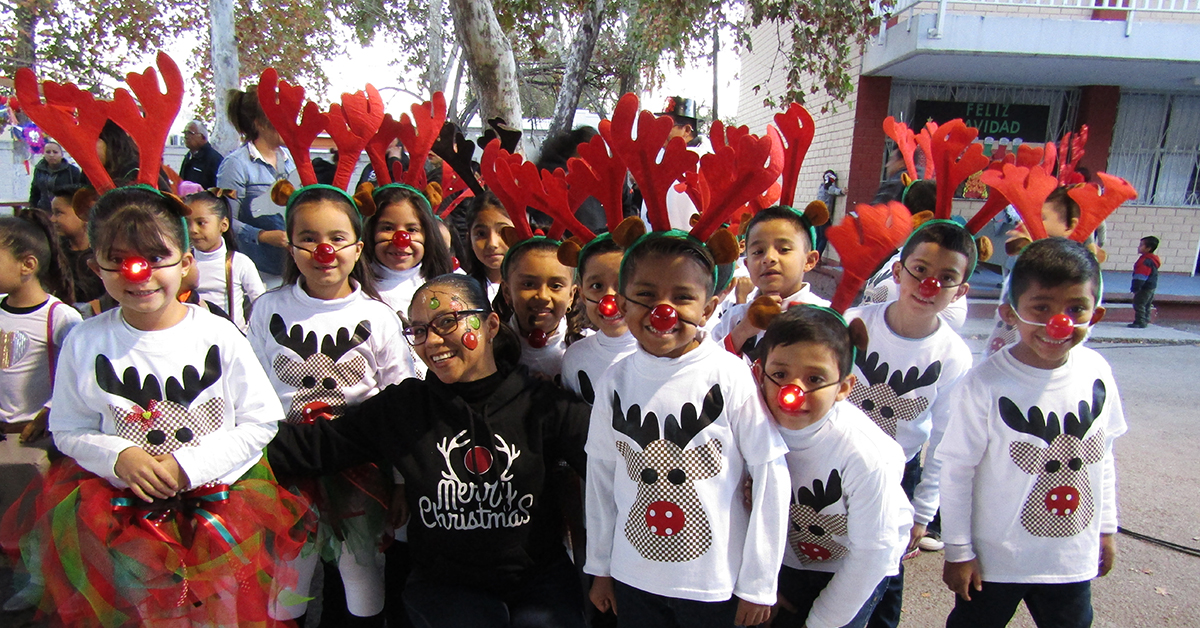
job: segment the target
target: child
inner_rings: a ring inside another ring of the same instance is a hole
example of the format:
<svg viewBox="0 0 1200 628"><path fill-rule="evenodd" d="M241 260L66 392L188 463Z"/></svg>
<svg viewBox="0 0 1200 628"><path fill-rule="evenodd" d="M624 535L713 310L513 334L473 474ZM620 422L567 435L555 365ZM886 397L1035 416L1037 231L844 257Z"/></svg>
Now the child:
<svg viewBox="0 0 1200 628"><path fill-rule="evenodd" d="M636 350L637 340L630 332L624 317L617 305L619 267L623 252L609 234L600 236L580 251L577 273L580 290L588 318L599 332L567 347L562 364L563 386L590 403L594 402L594 386L610 367Z"/></svg>
<svg viewBox="0 0 1200 628"><path fill-rule="evenodd" d="M512 228L514 224L498 199L489 192L475 197L468 212L467 221L472 254L471 275L476 278L487 291L489 302L495 303L500 290L502 278L501 266L509 247L500 234L505 227Z"/></svg>
<svg viewBox="0 0 1200 628"><path fill-rule="evenodd" d="M5 518L7 551L18 533L25 564L40 571L45 590L39 606L63 625L190 623L232 627L264 620L274 578L287 583L287 572L279 563L297 556L306 506L277 485L261 451L276 431L282 412L246 340L233 327L197 308L180 303L175 297L182 276L194 263L188 244L184 205L144 185L110 191L96 204L88 230L96 255L90 264L119 306L88 320L67 337L60 353L50 426L56 445L68 458L54 464L41 486L33 486Z"/></svg>
<svg viewBox="0 0 1200 628"><path fill-rule="evenodd" d="M56 189L51 204L50 220L56 232L61 239L61 247L66 258L67 268L72 276L75 292L63 301L73 304L86 303L98 298L104 293L104 288L98 276L87 267L87 260L92 256L92 249L87 237L87 224L74 209L72 203L76 193L82 186L72 185Z"/></svg>
<svg viewBox="0 0 1200 628"><path fill-rule="evenodd" d="M289 198L285 224L292 251L284 267L284 286L265 294L257 301L248 336L292 424L334 419L387 386L414 376L408 348L397 340L401 332L400 320L390 307L377 300L369 267L361 260L363 223L352 197L334 186L312 185L282 196ZM383 557L379 545L385 530L385 510L391 481L371 466L346 474L322 478L319 485L302 485L303 492L310 494L321 514L321 526L297 565L300 575L299 594L304 595L318 556L338 564L346 589L347 606L354 617L375 619L383 611ZM307 602L289 604L284 601L271 612L276 619L290 619L304 614Z"/></svg>
<svg viewBox="0 0 1200 628"><path fill-rule="evenodd" d="M1134 294L1135 321L1127 326L1134 328L1146 328L1149 324L1152 305L1155 292L1157 286L1158 270L1161 266L1161 260L1155 253L1160 241L1154 236L1148 236L1141 239L1138 248L1139 257L1134 267L1131 290Z"/></svg>
<svg viewBox="0 0 1200 628"><path fill-rule="evenodd" d="M866 346L866 331L860 319L848 327L843 318L832 310L811 306L796 306L774 318L759 345L763 359L753 367L763 396L789 449L787 460L792 482L788 549L780 575L779 608L773 627L864 627L886 586L886 576L895 575L909 539L913 511L900 486L905 460L900 446L878 429L858 408L846 401L856 381L852 372L856 343Z"/></svg>
<svg viewBox="0 0 1200 628"><path fill-rule="evenodd" d="M776 206L759 211L747 223L746 265L751 280L757 289L750 301L757 297L768 296L785 309L794 304L803 303L827 306L829 302L811 292L809 284L804 281L804 274L815 267L820 256L812 247L814 221L824 224L824 218L817 220L807 210L803 215L790 207ZM747 316L750 304L735 305L722 317L713 334L714 340L724 343L725 348L737 355L750 353L764 330L754 327L751 317Z"/></svg>
<svg viewBox="0 0 1200 628"><path fill-rule="evenodd" d="M198 296L200 300L218 303L243 333L248 329L250 304L266 291L257 270L250 258L237 251L230 229L230 202L236 198L232 191L214 188L189 195L186 200L191 211L188 217L189 230L199 274Z"/></svg>
<svg viewBox="0 0 1200 628"><path fill-rule="evenodd" d="M907 462L902 487L910 499L921 475L920 453L930 436L932 421L929 409L972 365L972 355L966 344L938 315L952 302L965 297L978 256L973 236L963 227L949 220L930 220L916 229L902 248L900 260L891 267L900 292L898 300L848 310L847 319L863 319L871 341L866 350L857 354L855 368L857 380L849 399L901 445ZM899 621L903 566L890 581L887 591L873 615L887 625L895 626ZM912 547L924 536L927 521L919 521L912 527Z"/></svg>
<svg viewBox="0 0 1200 628"><path fill-rule="evenodd" d="M590 599L602 611L615 610L623 625L733 626L761 624L775 601L777 574L784 550L788 485L784 444L771 424L745 363L696 333L715 309L715 262L708 248L687 234L653 232L633 243L622 260L618 302L640 349L614 366L597 384L587 448L587 560L584 571L595 576ZM749 512L741 506L741 482L747 474L753 479L753 507Z"/></svg>
<svg viewBox="0 0 1200 628"><path fill-rule="evenodd" d="M396 312L402 315L407 312L413 295L419 286L432 278L454 271L448 245L426 197L414 188L403 184L389 184L373 190L372 196L377 211L366 220L366 232L371 234L371 245L366 247L364 252L378 278L377 287L384 302Z"/></svg>
<svg viewBox="0 0 1200 628"><path fill-rule="evenodd" d="M559 242L543 237L536 237L513 245L505 255L502 265L503 283L501 288L505 301L513 310L512 325L522 343L520 363L526 366L533 372L554 380L560 376L568 331L567 312L576 297L576 289L573 272L559 261L557 254Z"/></svg>
<svg viewBox="0 0 1200 628"><path fill-rule="evenodd" d="M993 355L966 375L956 390L955 413L935 454L942 466L940 487L946 560L943 579L958 596L946 626L1005 626L1023 599L1038 626L1088 626L1091 622L1090 579L1108 574L1114 560L1117 525L1116 482L1112 442L1127 429L1111 369L1101 354L1080 346L1090 326L1101 320L1099 264L1084 245L1057 237L1032 242L1019 256L1010 275L1009 301L1000 307L1005 322L1017 328L1021 340L1008 349Z"/></svg>

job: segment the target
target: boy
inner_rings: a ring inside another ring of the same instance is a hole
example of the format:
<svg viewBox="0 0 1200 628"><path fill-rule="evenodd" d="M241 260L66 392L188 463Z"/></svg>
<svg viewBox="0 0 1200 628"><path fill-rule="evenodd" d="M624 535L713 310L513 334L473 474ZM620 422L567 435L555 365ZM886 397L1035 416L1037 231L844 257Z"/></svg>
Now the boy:
<svg viewBox="0 0 1200 628"><path fill-rule="evenodd" d="M762 295L769 296L785 309L793 304L802 303L828 306L829 302L814 294L804 279L804 274L815 267L821 257L812 247L814 230L802 215L790 207L776 206L759 211L747 223L746 252L745 259L750 278L756 289L746 303L734 306L723 316L713 332L713 340L724 343L726 350L737 355L753 354L754 347L764 331L754 326L747 314L751 301Z"/></svg>
<svg viewBox="0 0 1200 628"><path fill-rule="evenodd" d="M627 250L620 269L618 304L639 346L636 352L615 364L597 384L588 441L586 573L596 576L590 597L600 611L615 610L623 626L728 627L763 623L776 599L776 584L786 536L789 480L785 460L786 449L757 392L752 375L742 361L697 333L716 306L714 262L709 250L694 238L655 233L642 237ZM747 474L753 481L753 508L742 507L742 480Z"/></svg>
<svg viewBox="0 0 1200 628"><path fill-rule="evenodd" d="M1038 627L1081 627L1091 625L1090 579L1109 573L1115 554L1114 534L1117 530L1115 467L1111 442L1126 430L1123 412L1109 365L1097 352L1080 346L1089 328L1104 317L1104 308L1099 305L1100 265L1084 245L1061 238L1050 238L1032 243L1019 257L1010 276L1010 301L1000 307L1005 321L1017 328L1021 339L1012 348L992 356L965 376L955 393L956 418L949 425L935 455L942 464L940 488L946 558L943 579L958 598L946 626L1005 626L1023 599Z"/></svg>
<svg viewBox="0 0 1200 628"><path fill-rule="evenodd" d="M895 575L909 541L913 510L900 487L905 461L901 448L847 399L856 379L852 373L855 338L865 345L866 332L860 320L851 329L835 311L811 306L797 306L774 318L759 345L764 359L753 368L764 398L789 449L787 460L792 482L789 541L780 576L779 606L773 625L778 628L864 627L885 588L887 576Z"/></svg>
<svg viewBox="0 0 1200 628"><path fill-rule="evenodd" d="M951 303L965 297L978 256L972 235L962 226L947 220L930 220L916 229L902 248L900 259L891 268L901 296L895 301L848 310L847 319L862 318L871 340L866 350L858 353L854 370L858 380L848 398L900 444L907 461L902 486L909 499L921 477L920 454L930 435L932 421L929 409L972 365L972 354L963 340L939 316ZM899 621L904 567L890 580L886 594L877 607L872 625L895 627ZM918 519L912 527L910 549L915 549L930 521Z"/></svg>
<svg viewBox="0 0 1200 628"><path fill-rule="evenodd" d="M1154 236L1148 236L1141 239L1138 248L1139 257L1134 267L1131 290L1134 294L1133 302L1136 320L1127 327L1136 328L1146 328L1149 324L1152 305L1157 284L1158 270L1161 266L1161 260L1155 253L1160 241Z"/></svg>
<svg viewBox="0 0 1200 628"><path fill-rule="evenodd" d="M73 303L85 303L96 299L105 294L103 285L100 281L99 276L88 268L87 261L92 255L92 250L88 239L86 222L79 218L72 205L75 194L82 186L78 185L69 185L54 190L54 195L50 202L51 208L50 219L62 241L63 250L69 264L74 281L74 296Z"/></svg>

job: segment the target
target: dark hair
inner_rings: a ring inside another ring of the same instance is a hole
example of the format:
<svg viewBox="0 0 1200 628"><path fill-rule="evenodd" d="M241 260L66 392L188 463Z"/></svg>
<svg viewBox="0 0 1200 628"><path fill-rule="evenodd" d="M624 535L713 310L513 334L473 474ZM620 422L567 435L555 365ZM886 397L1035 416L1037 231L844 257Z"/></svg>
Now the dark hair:
<svg viewBox="0 0 1200 628"><path fill-rule="evenodd" d="M634 244L626 253L623 259L619 276L619 290L623 295L628 281L637 271L642 260L649 256L658 256L670 258L684 257L694 261L704 270L706 298L711 297L715 294L715 278L714 274L715 262L709 249L694 238L654 235Z"/></svg>
<svg viewBox="0 0 1200 628"><path fill-rule="evenodd" d="M290 242L293 236L294 222L297 211L302 205L321 202L329 202L335 205L347 215L359 241L363 239L363 223L356 206L352 205L346 194L327 187L302 188L287 210L285 230ZM369 264L360 257L348 276L358 282L361 291L371 298L382 301L376 287L374 274ZM297 284L301 275L292 256L286 255L282 278L284 286Z"/></svg>
<svg viewBox="0 0 1200 628"><path fill-rule="evenodd" d="M520 242L510 248L504 259L502 280L506 281L509 279L508 275L518 263L532 252L536 251L551 253L557 262L557 253L560 243L546 238L542 237ZM575 279L572 274L571 281Z"/></svg>
<svg viewBox="0 0 1200 628"><path fill-rule="evenodd" d="M188 241L185 222L182 216L182 207L174 200L147 189L136 187L124 187L108 192L100 198L92 209L91 218L88 222L88 234L97 259L103 259L111 250L114 244L120 242L146 257L170 255L173 250L186 251Z"/></svg>
<svg viewBox="0 0 1200 628"><path fill-rule="evenodd" d="M813 250L814 245L811 239L810 226L797 211L791 208L782 206L774 206L761 210L754 214L746 224L745 233L748 242L750 236L750 232L755 227L763 223L773 220L783 220L792 223L798 232L804 234L804 241L808 251Z"/></svg>
<svg viewBox="0 0 1200 628"><path fill-rule="evenodd" d="M17 259L31 254L38 262L37 278L43 289L65 302L70 303L74 301L74 281L67 261L49 218L44 211L36 208L30 208L17 211L13 216L0 217L0 248L7 250Z"/></svg>
<svg viewBox="0 0 1200 628"><path fill-rule="evenodd" d="M448 287L459 295L470 309L480 309L489 314L493 313L493 308L487 299L487 295L483 285L469 276L456 273L448 273L436 277L423 284L414 294L413 304L416 302L415 295L434 287ZM515 331L502 321L492 345L493 354L498 367L503 365L506 370L516 366L520 361L521 346ZM410 312L404 312L406 319L410 316Z"/></svg>
<svg viewBox="0 0 1200 628"><path fill-rule="evenodd" d="M1048 195L1045 202L1053 205L1055 210L1066 225L1070 227L1072 223L1078 220L1081 215L1081 211L1077 203L1068 193L1069 188L1065 186L1059 186Z"/></svg>
<svg viewBox="0 0 1200 628"><path fill-rule="evenodd" d="M475 256L471 232L480 214L487 210L495 210L508 217L507 211L497 197L489 191L485 191L483 194L474 196L470 201L466 211L467 243L466 247L469 251L467 268L469 275L473 277L483 285L487 285L487 266Z"/></svg>
<svg viewBox="0 0 1200 628"><path fill-rule="evenodd" d="M471 261L469 258L468 246L464 243L459 231L440 217L435 217L438 225L445 226L450 236L450 241L447 243L449 252L451 256L450 264L453 268L455 260L456 261L465 274L471 269Z"/></svg>
<svg viewBox="0 0 1200 628"><path fill-rule="evenodd" d="M582 126L573 130L561 132L549 138L542 144L541 152L537 161L537 168L552 171L558 167L566 170L568 159L577 155L577 147L581 144L589 141L599 133L595 128L588 126Z"/></svg>
<svg viewBox="0 0 1200 628"><path fill-rule="evenodd" d="M410 189L398 187L387 187L375 193L376 212L366 220L364 232L371 237L365 248L366 257L370 262L378 263L375 252L375 236L381 216L389 206L407 201L414 209L424 237L424 252L421 262L421 276L427 281L454 270L448 244L443 240L438 222L431 212L429 201L422 195Z"/></svg>
<svg viewBox="0 0 1200 628"><path fill-rule="evenodd" d="M912 214L927 211L931 212L935 211L937 190L935 181L922 179L913 182L902 192L900 200Z"/></svg>
<svg viewBox="0 0 1200 628"><path fill-rule="evenodd" d="M543 252L548 253L557 261L557 253L560 243L544 238L535 238L517 244L510 248L505 258L503 268L503 281L508 282L508 276L519 263L532 252ZM581 332L586 315L586 310L582 305L580 296L577 291L564 316L568 321L565 339L571 343L582 338ZM505 320L510 319L516 307L506 305L505 309L496 308ZM570 280L575 281L575 273L567 273Z"/></svg>
<svg viewBox="0 0 1200 628"><path fill-rule="evenodd" d="M964 271L963 282L968 281L974 270L978 260L978 251L972 234L963 227L950 221L938 220L928 222L918 227L911 235L901 250L901 263L903 264L919 245L925 243L932 243L944 249L964 255L967 259L967 265Z"/></svg>
<svg viewBox="0 0 1200 628"><path fill-rule="evenodd" d="M577 282L581 283L586 273L587 265L592 259L598 255L615 252L623 252L623 249L610 237L601 237L584 248L580 253L577 265Z"/></svg>
<svg viewBox="0 0 1200 628"><path fill-rule="evenodd" d="M1091 283L1094 298L1099 302L1101 287L1101 277L1100 264L1084 244L1060 237L1051 237L1035 241L1025 248L1017 258L1010 275L1009 302L1015 309L1019 298L1034 283L1046 288L1055 288L1067 285Z"/></svg>
<svg viewBox="0 0 1200 628"><path fill-rule="evenodd" d="M773 319L756 347L764 368L770 353L774 348L804 342L812 342L828 348L833 354L838 363L839 377L843 378L852 372L854 357L854 348L847 323L832 311L825 308L803 305L791 307Z"/></svg>
<svg viewBox="0 0 1200 628"><path fill-rule="evenodd" d="M187 196L186 201L189 203L202 203L212 208L212 211L221 219L230 220L232 226L232 214L230 206L230 200L226 197L214 195L210 190L203 190ZM232 227L221 234L226 247L229 251L238 251L235 236L234 238Z"/></svg>
<svg viewBox="0 0 1200 628"><path fill-rule="evenodd" d="M66 184L56 188L53 192L53 196L56 198L65 198L69 200L72 200L77 192L84 187L82 184Z"/></svg>
<svg viewBox="0 0 1200 628"><path fill-rule="evenodd" d="M1157 249L1160 243L1159 237L1152 236L1148 236L1141 238L1140 242L1146 245L1150 253L1154 253Z"/></svg>
<svg viewBox="0 0 1200 628"><path fill-rule="evenodd" d="M244 137L246 142L253 142L258 139L261 128L274 128L262 109L257 94L257 85L249 85L245 91L237 90L229 90L226 112L229 119L237 131Z"/></svg>
<svg viewBox="0 0 1200 628"><path fill-rule="evenodd" d="M105 169L117 187L132 183L138 177L139 163L139 150L137 145L124 129L110 120L105 123L97 139L104 142L106 151L106 158Z"/></svg>

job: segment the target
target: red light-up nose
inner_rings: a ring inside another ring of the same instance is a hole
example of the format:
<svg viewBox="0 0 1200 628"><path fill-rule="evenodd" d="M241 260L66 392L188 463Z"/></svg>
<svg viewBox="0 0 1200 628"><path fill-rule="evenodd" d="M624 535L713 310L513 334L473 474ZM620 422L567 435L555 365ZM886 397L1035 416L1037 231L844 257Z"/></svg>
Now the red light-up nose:
<svg viewBox="0 0 1200 628"><path fill-rule="evenodd" d="M933 277L927 277L920 282L918 290L920 295L925 298L931 298L937 295L942 290L942 283L937 279Z"/></svg>
<svg viewBox="0 0 1200 628"><path fill-rule="evenodd" d="M800 387L793 384L781 387L778 397L778 402L781 408L788 412L798 412L805 402L805 393Z"/></svg>
<svg viewBox="0 0 1200 628"><path fill-rule="evenodd" d="M652 309L650 317L650 322L653 328L660 332L667 332L673 330L678 321L678 315L676 310L672 306L665 304L659 304Z"/></svg>
<svg viewBox="0 0 1200 628"><path fill-rule="evenodd" d="M527 341L532 348L541 348L545 347L548 341L548 334L544 331L540 329L535 329L527 334Z"/></svg>
<svg viewBox="0 0 1200 628"><path fill-rule="evenodd" d="M120 273L128 281L139 283L146 281L151 277L152 269L148 261L139 257L125 258L121 263Z"/></svg>
<svg viewBox="0 0 1200 628"><path fill-rule="evenodd" d="M411 234L409 232L402 230L398 230L393 233L391 245L399 249L408 248L412 242Z"/></svg>
<svg viewBox="0 0 1200 628"><path fill-rule="evenodd" d="M328 264L334 262L336 258L336 250L331 244L323 243L317 246L312 254L315 261L322 264Z"/></svg>
<svg viewBox="0 0 1200 628"><path fill-rule="evenodd" d="M1073 320L1065 314L1059 314L1050 318L1045 327L1047 335L1056 340L1062 340L1068 338L1073 334L1075 326Z"/></svg>
<svg viewBox="0 0 1200 628"><path fill-rule="evenodd" d="M615 296L610 294L603 297L598 303L598 311L602 316L611 318L619 314L619 310Z"/></svg>

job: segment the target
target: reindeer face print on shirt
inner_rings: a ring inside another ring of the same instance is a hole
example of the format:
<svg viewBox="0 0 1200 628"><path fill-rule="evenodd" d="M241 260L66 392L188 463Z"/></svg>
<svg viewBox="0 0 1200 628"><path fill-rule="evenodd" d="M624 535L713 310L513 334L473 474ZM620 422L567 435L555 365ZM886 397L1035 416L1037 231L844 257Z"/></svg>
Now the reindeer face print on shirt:
<svg viewBox="0 0 1200 628"><path fill-rule="evenodd" d="M1055 411L1045 415L1040 407L1033 406L1023 413L1008 397L1001 397L998 403L1001 419L1010 429L1039 438L1045 446L1023 441L1013 441L1010 446L1010 458L1025 473L1036 476L1036 482L1022 509L1021 523L1029 533L1038 537L1068 537L1080 533L1088 526L1094 513L1094 500L1086 466L1100 462L1104 455L1104 432L1100 428L1087 437L1090 427L1102 411L1107 392L1102 380L1096 379L1093 384L1091 405L1081 399L1076 412L1067 412L1060 421Z"/></svg>
<svg viewBox="0 0 1200 628"><path fill-rule="evenodd" d="M639 487L625 527L626 538L645 559L663 562L685 562L703 555L712 544L711 528L693 483L716 476L722 469L721 442L713 438L699 446L687 448L691 441L720 416L724 406L720 385L714 385L704 398L699 415L693 403L685 403L678 419L673 414L666 417L660 438L658 417L649 411L643 420L640 407L635 404L623 410L618 393L613 392L613 429L631 438L642 450L637 452L625 441L619 439L615 445L625 460L628 475Z"/></svg>
<svg viewBox="0 0 1200 628"><path fill-rule="evenodd" d="M906 372L890 372L888 363L880 361L880 354L873 352L857 354L856 364L864 376L852 389L849 400L866 414L890 436L895 438L899 421L912 421L929 407L929 401L926 397L902 398L907 393L936 383L940 377L942 365L940 361L933 362L921 374L917 367L912 367Z"/></svg>
<svg viewBox="0 0 1200 628"><path fill-rule="evenodd" d="M272 365L281 382L298 389L288 409L287 420L293 423L306 423L321 419L334 419L344 414L346 402L343 389L363 381L368 363L363 356L357 355L343 362L338 361L370 337L370 322L365 320L358 323L353 332L346 328L339 328L335 337L326 335L319 345L315 331L306 333L300 325L293 325L289 332L281 316L273 314L269 323L269 330L279 344L294 351L303 360L298 362L283 354L278 355Z"/></svg>
<svg viewBox="0 0 1200 628"><path fill-rule="evenodd" d="M532 493L519 491L515 481L517 474L528 472L514 470L514 465L522 455L521 449L500 434L492 434L489 442L485 437L474 441L467 430L462 430L453 437L443 437L436 447L443 459L444 465L435 496L422 495L418 501L417 516L426 528L441 528L449 530L463 530L513 528L529 523L535 499Z"/></svg>
<svg viewBox="0 0 1200 628"><path fill-rule="evenodd" d="M212 346L207 352L202 371L191 365L184 366L180 379L169 377L161 388L156 374L147 374L143 378L135 367L127 367L119 378L108 356L98 355L96 359L96 381L101 390L131 402L129 406L108 405L114 419L117 435L133 442L153 456L169 454L183 447L195 445L201 437L219 430L222 424L224 400L220 397L215 397L193 408L192 404L200 394L220 379L222 370L218 346Z"/></svg>
<svg viewBox="0 0 1200 628"><path fill-rule="evenodd" d="M841 501L842 497L842 485L839 470L832 469L826 482L815 478L811 488L802 486L794 493L789 512L788 543L799 560L806 565L839 559L845 556L848 549L833 539L834 535L846 537L848 533L848 523L846 514L820 514L822 510Z"/></svg>

